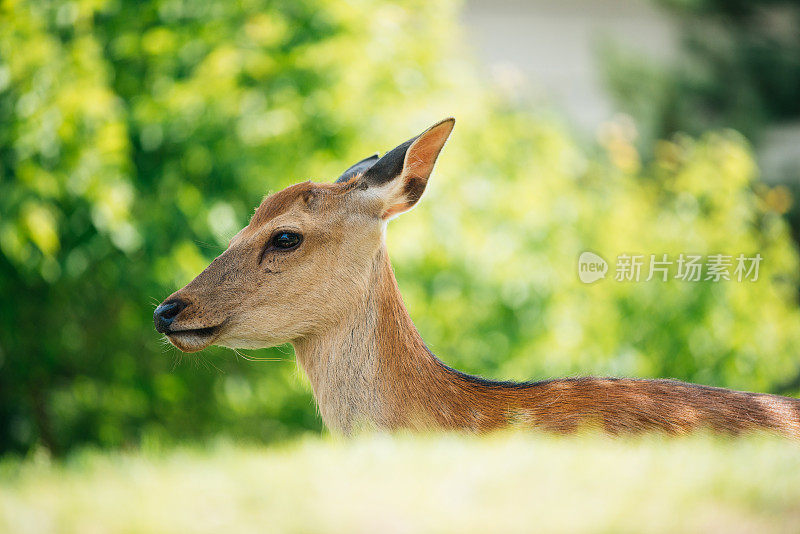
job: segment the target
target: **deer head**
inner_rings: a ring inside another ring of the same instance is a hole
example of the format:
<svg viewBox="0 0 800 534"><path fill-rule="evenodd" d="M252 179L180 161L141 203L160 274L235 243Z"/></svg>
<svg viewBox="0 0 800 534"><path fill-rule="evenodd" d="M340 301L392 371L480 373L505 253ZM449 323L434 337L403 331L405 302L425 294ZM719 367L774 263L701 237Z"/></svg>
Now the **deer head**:
<svg viewBox="0 0 800 534"><path fill-rule="evenodd" d="M369 287L370 274L381 249L387 220L412 208L423 194L436 160L454 125L455 120L449 117L380 157L372 156L353 165L333 183L299 183L266 197L257 209L248 225L232 238L227 249L191 282L168 297L154 312L155 329L182 351L195 352L214 344L235 348L262 348L298 340L321 332L334 325L366 299L373 288Z"/></svg>

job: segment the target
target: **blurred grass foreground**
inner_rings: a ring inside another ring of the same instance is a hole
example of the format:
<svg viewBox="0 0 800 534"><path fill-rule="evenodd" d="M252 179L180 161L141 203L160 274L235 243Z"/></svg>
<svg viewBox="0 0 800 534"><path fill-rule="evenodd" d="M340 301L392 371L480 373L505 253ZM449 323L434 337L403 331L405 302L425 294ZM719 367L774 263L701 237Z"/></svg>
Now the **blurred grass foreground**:
<svg viewBox="0 0 800 534"><path fill-rule="evenodd" d="M348 533L459 532L683 532L790 533L800 531L800 459L795 442L764 436L738 440L720 440L701 436L668 440L653 438L625 441L589 436L569 438L499 434L488 438L372 436L345 443L313 439L267 449L220 445L207 449L183 449L143 454L86 452L54 465L44 455L24 464L16 461L0 462L0 531L21 534L48 532L335 532Z"/></svg>

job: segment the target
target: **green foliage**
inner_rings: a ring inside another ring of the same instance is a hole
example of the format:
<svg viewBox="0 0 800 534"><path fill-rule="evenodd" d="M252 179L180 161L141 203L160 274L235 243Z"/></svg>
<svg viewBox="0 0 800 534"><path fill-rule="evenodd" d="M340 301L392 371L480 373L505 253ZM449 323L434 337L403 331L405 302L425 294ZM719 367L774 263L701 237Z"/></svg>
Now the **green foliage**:
<svg viewBox="0 0 800 534"><path fill-rule="evenodd" d="M0 530L7 532L104 532L109 533L194 532L437 532L474 533L497 532L622 532L655 533L735 532L782 533L800 530L798 470L800 461L796 441L751 436L746 439L722 440L699 436L688 439L609 440L591 436L565 438L514 434L483 438L459 436L364 437L344 443L308 439L289 447L249 448L222 444L208 449L180 448L165 453L99 453L95 451L71 455L66 462L52 462L40 453L25 461L0 462Z"/></svg>
<svg viewBox="0 0 800 534"><path fill-rule="evenodd" d="M765 125L800 118L800 3L796 0L659 0L680 22L682 44L678 58L667 64L659 64L636 53L611 45L604 49L604 71L608 87L617 104L635 117L646 133L647 139L668 137L678 131L696 135L709 128L732 127L756 141Z"/></svg>
<svg viewBox="0 0 800 534"><path fill-rule="evenodd" d="M20 1L0 4L0 352L0 451L25 450L39 442L58 452L85 443L109 446L203 438L218 433L265 442L321 428L307 387L296 372L288 348L257 351L256 356L282 359L271 363L246 362L219 348L183 358L161 344L150 319L154 305L197 274L244 224L264 193L304 179L331 180L354 160L391 147L445 115L457 115L459 123L420 207L389 225L389 245L411 313L432 349L450 364L495 377L525 379L555 375L595 373L671 377L770 391L796 371L800 325L795 301L798 261L776 207L776 192L756 190L748 146L732 132L654 144L657 161L643 169L623 125L611 125L600 148L580 148L552 119L500 102L459 53L454 6L448 2L377 2L291 1L132 2L85 0L76 2ZM577 256L584 250L593 250L612 262L620 253L760 253L764 258L759 282L682 283L675 282L622 283L607 279L586 287L576 279Z"/></svg>

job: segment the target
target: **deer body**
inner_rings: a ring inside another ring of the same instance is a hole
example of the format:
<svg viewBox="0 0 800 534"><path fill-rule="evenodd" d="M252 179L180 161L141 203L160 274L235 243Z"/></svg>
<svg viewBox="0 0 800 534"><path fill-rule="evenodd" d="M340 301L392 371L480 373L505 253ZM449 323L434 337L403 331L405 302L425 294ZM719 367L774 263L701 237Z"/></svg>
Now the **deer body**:
<svg viewBox="0 0 800 534"><path fill-rule="evenodd" d="M402 301L384 242L386 220L413 207L420 197L454 121L448 119L379 158L373 156L354 165L334 184L297 184L264 200L248 226L232 239L229 248L192 282L168 298L155 312L156 327L183 351L196 351L212 344L251 348L292 342L299 363L309 378L324 422L330 428L347 435L361 428L391 429L439 429L483 432L511 425L563 432L594 426L613 434L658 430L676 434L702 428L730 433L752 430L769 430L800 438L800 399L728 390L673 381L600 378L576 378L521 384L491 381L466 375L447 367L426 348Z"/></svg>

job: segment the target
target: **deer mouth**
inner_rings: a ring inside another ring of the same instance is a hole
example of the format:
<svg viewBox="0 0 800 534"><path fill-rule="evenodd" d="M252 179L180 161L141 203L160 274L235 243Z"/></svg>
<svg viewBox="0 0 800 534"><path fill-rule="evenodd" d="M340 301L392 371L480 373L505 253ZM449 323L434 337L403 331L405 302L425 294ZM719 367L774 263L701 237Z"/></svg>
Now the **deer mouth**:
<svg viewBox="0 0 800 534"><path fill-rule="evenodd" d="M212 336L218 332L222 325L215 326L194 329L174 330L167 331L166 334L170 336L175 335L195 335L201 337Z"/></svg>
<svg viewBox="0 0 800 534"><path fill-rule="evenodd" d="M223 325L223 323L215 326L192 329L168 330L165 334L168 338L170 342L183 352L195 352L203 349L209 346L217 336Z"/></svg>

